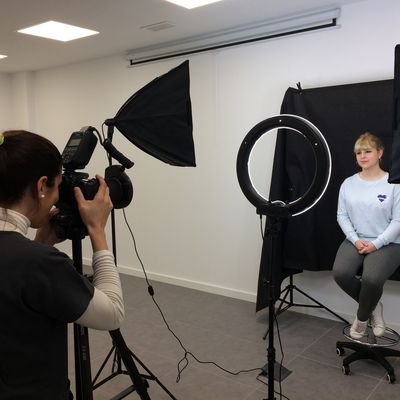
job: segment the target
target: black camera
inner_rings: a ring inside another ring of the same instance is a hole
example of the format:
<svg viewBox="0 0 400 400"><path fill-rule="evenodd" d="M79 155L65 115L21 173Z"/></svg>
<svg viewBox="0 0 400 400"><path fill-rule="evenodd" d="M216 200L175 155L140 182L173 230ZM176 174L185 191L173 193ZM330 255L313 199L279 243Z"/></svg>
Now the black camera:
<svg viewBox="0 0 400 400"><path fill-rule="evenodd" d="M56 206L60 211L54 218L55 227L57 236L62 239L84 238L87 234L86 228L81 220L74 193L74 187L79 187L87 200L93 199L97 192L100 184L96 178L89 179L89 174L82 172L76 172L76 169L82 169L86 167L92 155L97 143L97 136L94 134L95 128L91 127L84 127L80 131L72 133L62 154L63 173L62 178L62 182L59 191L59 199ZM133 196L133 186L127 174L124 172L125 168L120 165L111 165L105 169L104 178L109 188L111 200L115 209L124 208L130 204Z"/></svg>

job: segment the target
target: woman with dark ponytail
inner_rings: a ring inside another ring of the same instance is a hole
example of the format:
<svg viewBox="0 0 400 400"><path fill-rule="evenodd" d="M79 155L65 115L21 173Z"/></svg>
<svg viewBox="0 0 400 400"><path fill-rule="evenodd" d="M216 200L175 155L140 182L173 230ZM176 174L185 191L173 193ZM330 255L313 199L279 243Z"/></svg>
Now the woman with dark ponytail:
<svg viewBox="0 0 400 400"><path fill-rule="evenodd" d="M105 330L113 330L119 327L124 317L124 308L119 277L112 254L108 249L105 228L112 205L107 185L101 176L97 176L99 183L98 192L92 200L86 200L79 188L74 188L76 201L83 222L86 226L93 250L93 284L76 272L71 259L53 246L60 241L55 234L51 218L58 210L53 206L57 203L62 179L62 160L58 149L46 138L27 131L8 131L0 134L0 360L0 400L66 400L71 398L67 373L67 324L73 321L90 328ZM35 241L26 237L29 228L36 229Z"/></svg>

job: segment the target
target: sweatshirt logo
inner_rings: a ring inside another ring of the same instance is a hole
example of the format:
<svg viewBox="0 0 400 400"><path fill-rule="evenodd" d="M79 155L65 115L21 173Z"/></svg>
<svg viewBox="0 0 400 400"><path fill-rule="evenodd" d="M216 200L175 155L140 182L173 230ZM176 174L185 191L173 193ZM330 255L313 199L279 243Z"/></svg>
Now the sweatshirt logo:
<svg viewBox="0 0 400 400"><path fill-rule="evenodd" d="M377 197L380 202L382 202L388 197L385 195L379 194Z"/></svg>

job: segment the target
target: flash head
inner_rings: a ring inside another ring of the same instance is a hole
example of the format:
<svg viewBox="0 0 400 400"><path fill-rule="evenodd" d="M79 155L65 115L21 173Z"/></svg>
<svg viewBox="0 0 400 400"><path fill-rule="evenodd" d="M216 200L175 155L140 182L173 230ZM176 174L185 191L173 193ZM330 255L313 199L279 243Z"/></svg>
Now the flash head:
<svg viewBox="0 0 400 400"><path fill-rule="evenodd" d="M95 128L88 126L90 127L84 127L79 131L72 133L62 153L62 160L63 168L67 171L72 171L78 169L84 169L89 162L97 143L97 138L94 132Z"/></svg>

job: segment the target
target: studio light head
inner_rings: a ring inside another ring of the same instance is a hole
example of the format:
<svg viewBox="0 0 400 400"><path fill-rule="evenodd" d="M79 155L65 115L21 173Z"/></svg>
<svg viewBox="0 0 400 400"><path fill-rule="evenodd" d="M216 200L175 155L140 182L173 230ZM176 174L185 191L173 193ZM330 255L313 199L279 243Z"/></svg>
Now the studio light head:
<svg viewBox="0 0 400 400"><path fill-rule="evenodd" d="M256 208L258 214L272 216L281 218L284 217L295 216L307 211L317 203L324 193L328 185L331 173L331 158L329 148L325 139L319 130L309 121L301 117L294 115L283 114L269 118L259 123L251 129L244 139L239 149L237 160L237 175L240 186L243 193L246 197ZM260 194L254 185L249 172L249 160L254 146L261 137L275 129L288 129L302 135L310 144L312 148L315 161L315 173L311 184L305 193L299 198L293 201L289 202L282 200L271 201Z"/></svg>
<svg viewBox="0 0 400 400"><path fill-rule="evenodd" d="M85 168L89 161L97 143L96 132L109 157L109 165L105 170L104 177L110 189L110 196L115 209L124 208L130 204L133 196L133 185L124 170L133 166L132 162L116 149L112 143L114 128L118 129L129 141L150 155L173 166L196 166L195 160L189 81L189 61L185 62L163 75L155 79L129 98L113 118L107 119L104 123L107 127L107 138L101 136L95 127L86 127L72 134L62 154L63 164L63 177L57 206L60 210L55 219L57 234L62 239L71 239L77 235L81 238L85 237L87 233L79 214L73 191L74 186L80 187L86 199L92 199L98 190L99 184L96 178L88 179L88 174L76 170ZM111 159L117 160L121 165L112 165Z"/></svg>
<svg viewBox="0 0 400 400"><path fill-rule="evenodd" d="M167 73L153 80L129 98L113 118L107 119L104 124L108 126L108 137L112 136L114 126L133 144L148 154L164 162L174 166L196 166L194 146L192 133L193 129L190 94L189 61L185 61L180 65Z"/></svg>

